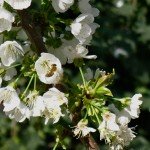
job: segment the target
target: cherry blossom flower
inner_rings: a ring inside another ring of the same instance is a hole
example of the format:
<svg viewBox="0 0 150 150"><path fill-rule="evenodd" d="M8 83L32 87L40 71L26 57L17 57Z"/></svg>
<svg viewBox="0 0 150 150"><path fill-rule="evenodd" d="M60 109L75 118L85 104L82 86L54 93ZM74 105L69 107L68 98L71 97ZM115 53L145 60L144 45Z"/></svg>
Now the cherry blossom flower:
<svg viewBox="0 0 150 150"><path fill-rule="evenodd" d="M77 5L79 5L79 9L81 13L89 13L93 15L95 17L97 17L99 14L99 10L96 8L92 7L89 3L90 0L79 0L79 4Z"/></svg>
<svg viewBox="0 0 150 150"><path fill-rule="evenodd" d="M116 115L112 113L108 112L107 112L102 115L103 119L102 123L99 125L98 129L100 133L100 140L105 139L106 139L107 142L110 142L111 141L111 137L115 134L115 131L119 131L120 129L117 123L116 122Z"/></svg>
<svg viewBox="0 0 150 150"><path fill-rule="evenodd" d="M0 102L3 102L4 107L3 111L7 112L5 111L10 111L17 107L20 103L20 100L16 91L13 87L9 86L5 87L0 88Z"/></svg>
<svg viewBox="0 0 150 150"><path fill-rule="evenodd" d="M62 64L64 64L69 63L69 64L74 62L75 59L83 59L81 58L88 59L95 59L98 57L95 55L87 55L89 51L88 52L88 48L87 50L83 45L79 44L78 40L74 38L74 39L68 41L63 39L62 42L63 42L62 46L56 49L54 49L51 47L48 48L49 52L54 54L57 58L58 57Z"/></svg>
<svg viewBox="0 0 150 150"><path fill-rule="evenodd" d="M91 40L91 36L95 31L97 27L98 29L99 25L95 23L93 23L94 19L93 15L91 14L82 14L78 16L73 22L70 27L71 27L71 33L78 39L81 44L84 44L86 41L87 40L90 38Z"/></svg>
<svg viewBox="0 0 150 150"><path fill-rule="evenodd" d="M9 31L10 31L12 27L12 23L13 23L15 19L12 13L11 13L5 9L1 7L0 8L0 33L6 30Z"/></svg>
<svg viewBox="0 0 150 150"><path fill-rule="evenodd" d="M78 126L74 126L76 127L73 132L74 132L74 135L80 137L84 137L90 133L90 132L94 132L97 131L93 128L89 127L87 127L88 121L87 120L83 120L83 119L79 121L77 125Z"/></svg>
<svg viewBox="0 0 150 150"><path fill-rule="evenodd" d="M40 116L42 116L43 110L44 112L45 106L43 101L43 97L41 95L40 97L37 91L33 91L29 93L25 99L26 102L28 107L29 107L30 113L31 111L31 116L35 117Z"/></svg>
<svg viewBox="0 0 150 150"><path fill-rule="evenodd" d="M21 56L24 56L24 51L20 45L15 41L8 41L4 42L4 43L0 45L0 57L2 62L4 66L9 66L13 63L17 61L18 61Z"/></svg>
<svg viewBox="0 0 150 150"><path fill-rule="evenodd" d="M66 98L64 93L59 91L59 90L54 87L52 88L50 88L49 91L48 90L45 94L44 92L43 98L48 98L52 100L50 101L57 101L60 107L62 104L68 104L68 99Z"/></svg>
<svg viewBox="0 0 150 150"><path fill-rule="evenodd" d="M122 111L117 114L117 121L120 125L124 126L128 124L130 122L131 118L130 114L124 109Z"/></svg>
<svg viewBox="0 0 150 150"><path fill-rule="evenodd" d="M6 81L8 81L12 79L16 74L17 76L17 72L15 68L9 68L5 67L1 62L0 64L0 69L4 71L4 75L2 72L3 75L1 75L2 79Z"/></svg>
<svg viewBox="0 0 150 150"><path fill-rule="evenodd" d="M45 118L45 124L47 124L50 118L51 119L53 120L53 124L58 122L61 116L64 116L64 114L62 114L61 109L59 105L59 102L58 101L54 101L50 98L46 98L44 95L44 102L45 108L43 112L43 114Z"/></svg>
<svg viewBox="0 0 150 150"><path fill-rule="evenodd" d="M111 144L110 149L113 150L123 150L124 148L125 147L129 145L132 140L136 137L134 133L131 129L132 128L128 128L127 126L121 126L119 131L117 132L115 137L112 143Z"/></svg>
<svg viewBox="0 0 150 150"><path fill-rule="evenodd" d="M62 13L66 11L71 7L69 6L72 6L74 2L74 0L52 0L52 5L54 9L57 13L61 12Z"/></svg>
<svg viewBox="0 0 150 150"><path fill-rule="evenodd" d="M140 94L136 94L131 98L130 111L131 109L130 114L133 119L136 118L138 118L140 110L139 108L142 103L143 102L139 99L143 96Z"/></svg>
<svg viewBox="0 0 150 150"><path fill-rule="evenodd" d="M128 115L129 117L127 118L131 119L129 118L135 119L139 117L140 110L140 106L142 103L143 102L139 99L143 96L140 94L136 94L131 98L131 102L129 106L125 108L124 109L125 112L123 112L130 115Z"/></svg>
<svg viewBox="0 0 150 150"><path fill-rule="evenodd" d="M29 119L31 115L29 108L21 102L20 102L18 106L13 109L14 110L6 111L5 113L10 119L14 119L18 122L23 122L27 117Z"/></svg>
<svg viewBox="0 0 150 150"><path fill-rule="evenodd" d="M87 49L83 46L79 44L77 45L75 46L77 47L68 46L67 48L67 45L64 49L65 52L68 59L68 63L72 63L74 59L84 58L87 59L95 59L98 57L95 55L87 55L88 53L88 49Z"/></svg>
<svg viewBox="0 0 150 150"><path fill-rule="evenodd" d="M59 82L62 77L63 72L61 64L58 58L57 59L54 55L47 53L41 53L41 57L35 62L35 68L41 82L42 82L46 84L55 84Z"/></svg>
<svg viewBox="0 0 150 150"><path fill-rule="evenodd" d="M119 127L116 122L116 115L112 113L108 112L107 112L102 115L103 119L103 122L101 122L105 124L105 128L106 128L113 131L118 131L119 129Z"/></svg>
<svg viewBox="0 0 150 150"><path fill-rule="evenodd" d="M33 0L5 0L10 6L11 4L11 8L12 7L15 9L20 10L28 8L31 4L31 1Z"/></svg>

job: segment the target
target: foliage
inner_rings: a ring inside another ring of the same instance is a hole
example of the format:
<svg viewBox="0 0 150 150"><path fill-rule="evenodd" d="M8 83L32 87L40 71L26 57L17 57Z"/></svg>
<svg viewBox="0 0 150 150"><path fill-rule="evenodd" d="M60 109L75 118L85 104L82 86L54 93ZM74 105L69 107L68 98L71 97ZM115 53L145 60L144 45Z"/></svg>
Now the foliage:
<svg viewBox="0 0 150 150"><path fill-rule="evenodd" d="M68 106L63 106L62 110L66 117L62 117L57 123L53 125L50 123L44 126L44 119L41 117L37 118L33 117L28 122L27 120L22 123L18 123L5 117L5 113L1 112L2 120L0 124L0 149L4 150L11 149L26 150L51 149L57 147L61 149L85 149L84 145L80 144L80 140L70 136L75 127L80 127L79 123L87 125L97 128L103 121L103 114L107 114L109 104L114 104L120 111L129 106L132 98L130 98L133 93L142 93L143 97L142 100L143 102L141 115L138 120L132 120L129 125L131 127L139 126L133 130L138 133L135 139L127 149L148 150L150 145L149 139L150 135L148 131L149 126L147 120L149 116L149 110L150 106L149 99L149 79L150 75L149 68L149 42L150 38L149 34L150 30L148 17L150 4L149 0L140 1L134 0L114 0L110 1L106 0L93 0L92 4L100 10L100 14L96 19L96 21L101 27L97 29L91 44L86 46L90 51L91 55L88 56L95 58L92 54L97 54L98 59L84 60L89 57L84 55L80 56L68 56L70 60L69 64L65 65L64 70L64 77L62 83L55 86L59 90L63 91L68 99ZM52 49L63 48L63 42L60 37L63 35L64 40L68 40L73 39L73 34L71 34L69 30L64 30L65 27L70 25L75 18L79 15L79 11L77 8L77 1L75 1L75 5L71 6L67 13L56 13L50 2L47 0L43 0L40 2L33 0L31 7L27 10L30 15L31 23L34 22L34 27L38 29L44 39L44 43L49 52L57 56L62 62L67 61L59 54L61 51L56 52ZM22 100L27 103L28 99L25 99L27 92L26 90L33 89L39 91L39 94L44 94L51 85L44 85L42 78L37 78L38 71L34 65L38 58L41 52L33 39L31 38L32 43L31 47L33 54L26 52L21 67L17 64L16 68L18 72L22 74L22 78L17 79L17 86L15 82L14 87L18 87L24 92L20 95ZM22 38L17 36L20 29L14 29L9 32L3 32L3 41L12 40L18 40L24 48L26 44ZM89 67L95 70L99 68L107 71L105 72L100 72L98 78L94 78L94 72L92 78L86 78L86 68ZM94 137L100 146L101 149L109 149L103 142L99 140L99 134L92 133ZM15 17L16 21L13 26L20 25L20 17L19 12ZM15 11L5 2L5 8L12 12ZM53 66L53 72L49 72L46 76L52 76L56 66ZM4 74L4 70L0 69L0 75ZM67 114L66 109L71 113L69 117ZM109 137L110 139L115 136L113 134ZM71 122L70 118L73 118L74 122ZM113 73L107 74L106 72L111 72ZM79 41L84 43L80 38ZM61 77L61 69L59 74ZM3 85L7 85L4 81ZM123 98L115 98L117 97L125 97Z"/></svg>

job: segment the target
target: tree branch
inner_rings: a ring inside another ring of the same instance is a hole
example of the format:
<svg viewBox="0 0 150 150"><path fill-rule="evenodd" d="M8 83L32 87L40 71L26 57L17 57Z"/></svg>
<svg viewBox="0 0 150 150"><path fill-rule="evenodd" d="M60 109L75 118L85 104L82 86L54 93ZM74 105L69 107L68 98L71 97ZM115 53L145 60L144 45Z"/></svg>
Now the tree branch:
<svg viewBox="0 0 150 150"><path fill-rule="evenodd" d="M37 28L39 27L35 25L32 21L32 19L26 10L19 10L17 11L19 16L20 16L21 21L21 25L27 34L32 44L36 49L39 55L40 55L41 52L45 52L47 51L44 43L43 40L42 36L40 32L40 28Z"/></svg>
<svg viewBox="0 0 150 150"><path fill-rule="evenodd" d="M90 133L88 136L84 138L84 140L86 143L87 149L90 150L100 150L100 149L98 145Z"/></svg>

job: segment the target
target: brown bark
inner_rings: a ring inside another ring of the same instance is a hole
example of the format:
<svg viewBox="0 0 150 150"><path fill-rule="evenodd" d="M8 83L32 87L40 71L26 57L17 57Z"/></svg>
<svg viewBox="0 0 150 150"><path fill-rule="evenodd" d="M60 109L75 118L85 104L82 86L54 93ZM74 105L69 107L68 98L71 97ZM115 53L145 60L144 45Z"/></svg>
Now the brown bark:
<svg viewBox="0 0 150 150"><path fill-rule="evenodd" d="M98 145L90 133L88 136L84 138L84 139L86 143L87 149L90 150L100 150L99 146Z"/></svg>
<svg viewBox="0 0 150 150"><path fill-rule="evenodd" d="M42 52L46 52L47 51L44 43L43 40L42 36L40 32L40 27L36 26L32 20L32 19L26 10L18 10L17 13L19 14L21 21L21 25L23 29L24 29L28 36L33 46L34 46L40 56L41 51Z"/></svg>

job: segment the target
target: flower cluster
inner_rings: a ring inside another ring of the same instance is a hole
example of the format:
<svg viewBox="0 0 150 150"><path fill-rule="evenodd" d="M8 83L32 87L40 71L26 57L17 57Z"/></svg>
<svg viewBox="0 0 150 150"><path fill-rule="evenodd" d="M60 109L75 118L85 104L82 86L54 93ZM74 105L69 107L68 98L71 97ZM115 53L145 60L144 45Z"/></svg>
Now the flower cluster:
<svg viewBox="0 0 150 150"><path fill-rule="evenodd" d="M22 9L27 9L32 4L32 0L1 0L0 3L0 102L3 106L3 110L8 117L17 121L18 122L22 122L26 119L30 119L34 117L44 117L46 125L50 119L53 124L61 122L60 117L68 117L73 124L75 124L73 133L77 138L89 136L87 135L91 132L96 132L96 128L97 128L100 134L100 140L104 139L109 145L112 150L121 150L126 146L128 146L130 142L135 136L134 132L127 126L132 119L138 118L142 101L139 99L143 96L140 94L136 94L131 98L126 98L118 99L113 97L112 91L106 87L113 81L114 72L109 74L97 68L95 75L88 67L86 73L83 73L81 66L83 66L83 59L96 59L97 55L88 55L88 51L87 46L91 44L92 37L99 25L94 22L95 17L99 16L99 10L91 6L90 0L80 0L76 1L72 0L46 0L41 2L42 8L42 11L54 10L55 17L51 18L52 22L46 21L41 22L47 26L41 29L41 38L44 46L47 51L40 50L40 54L35 45L40 43L35 43L30 34L29 31L24 31L18 24L23 20L19 20L19 14L22 13ZM76 85L71 81L67 80L67 75L65 68L66 64L74 65L79 68L83 83ZM73 20L67 19L63 16L66 19L61 19L57 16L69 10L75 16ZM48 15L44 11L45 16L35 16L39 13L32 14L31 17L37 23L40 19L53 17ZM74 122L73 118L74 113L78 113L77 121ZM92 121L98 126L92 127L87 127ZM47 2L51 8L44 10L43 8L47 8ZM31 25L29 25L30 31L35 28ZM18 27L13 27L16 23ZM39 38L35 36L36 40ZM39 30L41 24L38 27Z"/></svg>
<svg viewBox="0 0 150 150"><path fill-rule="evenodd" d="M53 123L57 123L62 115L63 116L64 116L61 111L61 107L59 107L65 103L66 105L68 102L67 98L65 97L64 93L60 92L58 89L54 88L50 88L48 92L44 93L43 96L40 96L37 91L33 91L28 94L27 97L24 98L24 101L26 101L26 103L23 103L20 99L16 90L11 86L6 86L8 87L0 88L0 93L1 99L0 97L0 102L3 102L4 109L3 110L9 118L14 119L18 122L23 122L26 118L30 119L30 117L34 117L43 116L45 117L45 124L47 124L48 120L51 119L53 120Z"/></svg>
<svg viewBox="0 0 150 150"><path fill-rule="evenodd" d="M142 103L143 102L139 99L143 96L140 94L135 94L131 99L130 104L122 110L120 111L113 105L115 104L113 104L109 106L111 111L115 112L114 113L108 112L104 113L103 116L103 121L100 125L98 129L100 133L100 139L105 139L106 142L109 143L112 150L117 150L115 149L123 150L125 146L128 146L133 139L134 138L136 137L134 133L131 128L128 127L128 123L130 122L131 118L134 119L139 117L140 108L139 110L139 108Z"/></svg>
<svg viewBox="0 0 150 150"><path fill-rule="evenodd" d="M85 81L84 87L79 87L83 89L82 93L86 92L85 93L86 98L81 97L81 99L84 104L86 111L85 117L83 117L87 119L82 120L81 119L75 128L74 131L75 136L85 136L91 132L97 131L93 128L86 126L88 125L88 121L87 116L92 117L93 122L97 122L98 128L97 128L100 134L100 140L104 139L107 144L109 144L110 149L113 150L123 150L124 148L125 147L129 145L132 140L136 137L134 132L128 125L131 120L131 119L135 119L139 117L140 110L140 106L143 102L139 99L143 96L140 94L136 94L131 98L124 98L120 99L114 98L110 90L106 87L113 74L109 74L107 75L105 71L101 71L100 69L97 69L95 74L94 76L92 70L88 67L87 71L84 76L85 76L88 82ZM92 82L96 80L97 84L95 86L95 81L93 86ZM107 102L108 104L105 103Z"/></svg>

